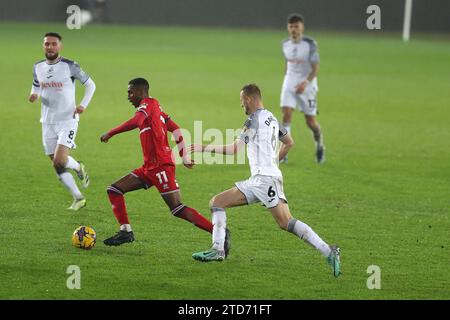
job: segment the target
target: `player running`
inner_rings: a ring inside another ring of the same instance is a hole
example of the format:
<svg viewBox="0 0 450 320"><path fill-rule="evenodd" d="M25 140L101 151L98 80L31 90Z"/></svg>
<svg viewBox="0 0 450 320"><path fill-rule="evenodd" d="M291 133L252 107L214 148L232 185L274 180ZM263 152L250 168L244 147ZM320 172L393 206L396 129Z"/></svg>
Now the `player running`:
<svg viewBox="0 0 450 320"><path fill-rule="evenodd" d="M287 28L290 38L284 41L282 45L282 49L285 59L285 74L281 94L280 103L283 114L283 125L290 134L291 121L293 110L297 109L301 110L304 114L307 126L311 129L316 146L316 161L320 164L324 163L325 159L325 147L323 143L323 136L320 124L316 121L317 109L317 94L318 90L317 77L319 66L319 56L317 42L310 38L303 36L304 28L304 18L299 14L293 14L288 17ZM280 162L287 162L287 157L284 157Z"/></svg>
<svg viewBox="0 0 450 320"><path fill-rule="evenodd" d="M247 180L236 183L234 187L213 197L210 202L210 207L212 212L213 232L213 245L211 249L193 254L193 258L200 261L221 261L225 259L226 255L224 251L226 223L226 215L225 210L232 207L261 202L265 205L281 228L294 234L317 249L327 258L327 262L332 266L334 276L338 277L340 273L340 249L335 245L328 245L306 224L292 217L283 190L283 176L277 165L278 159L285 156L293 145L293 140L284 128L280 128L277 120L271 112L263 107L260 89L254 84L243 86L240 93L240 100L245 112L249 116L239 137L232 145L210 145L192 144L189 150L193 152L208 152L232 155L236 153L246 144L251 173L251 177ZM277 155L278 139L283 143Z"/></svg>
<svg viewBox="0 0 450 320"><path fill-rule="evenodd" d="M76 148L75 139L78 127L79 115L84 112L92 98L96 88L94 81L86 74L76 62L62 57L59 54L62 48L62 37L56 33L47 33L44 37L43 47L46 59L36 62L33 69L33 81L29 101L34 102L41 96L41 110L42 136L45 154L49 156L60 180L74 198L73 203L68 209L76 211L86 206L86 199L80 191L71 173L67 169L75 170L83 188L87 188L89 184L89 178L84 164L75 160L70 154L70 150ZM75 103L75 79L79 80L85 88L84 97L77 107Z"/></svg>
<svg viewBox="0 0 450 320"><path fill-rule="evenodd" d="M154 185L158 190L174 216L187 220L199 228L212 233L213 228L212 223L194 209L182 204L179 187L175 177L175 166L171 149L168 143L167 130L173 131L184 165L190 169L194 164L185 150L182 136L176 123L162 111L159 102L148 95L149 85L146 79L137 78L130 81L128 87L128 99L137 110L134 117L101 136L100 141L107 143L111 137L120 133L139 128L140 132L140 138L144 159L144 165L110 185L107 189L108 196L114 213L120 225L119 233L103 241L105 245L115 246L135 240L126 209L124 198L125 193L140 189L147 189ZM230 235L227 229L227 241ZM228 253L228 243L226 248Z"/></svg>

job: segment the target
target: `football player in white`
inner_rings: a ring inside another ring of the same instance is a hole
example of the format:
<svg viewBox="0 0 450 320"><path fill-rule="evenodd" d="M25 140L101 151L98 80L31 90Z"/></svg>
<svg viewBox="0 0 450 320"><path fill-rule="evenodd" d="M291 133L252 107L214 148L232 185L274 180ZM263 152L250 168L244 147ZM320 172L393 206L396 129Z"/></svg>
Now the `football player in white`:
<svg viewBox="0 0 450 320"><path fill-rule="evenodd" d="M311 129L316 146L316 159L317 163L322 164L325 160L325 149L322 132L320 125L316 120L317 110L317 94L318 90L317 75L319 68L319 58L318 47L316 41L303 35L304 29L304 18L299 14L293 14L288 17L287 29L290 36L287 40L283 41L282 47L282 51L285 58L285 74L281 92L280 104L283 114L283 126L290 134L292 114L295 109L301 110L304 114L307 126ZM287 162L287 156L280 161Z"/></svg>
<svg viewBox="0 0 450 320"><path fill-rule="evenodd" d="M70 150L76 148L75 139L77 133L79 114L83 113L93 96L96 87L94 82L80 67L76 62L60 56L60 52L62 48L62 39L59 34L50 32L44 35L43 47L46 59L36 62L33 68L33 81L29 101L33 102L41 97L41 110L42 136L45 154L49 156L60 180L74 198L73 203L68 209L77 211L86 205L86 199L80 191L71 173L67 169L74 170L81 181L82 186L86 189L89 184L89 178L84 164L75 160L70 154ZM84 96L80 104L76 105L75 100L75 79L81 82L85 89Z"/></svg>
<svg viewBox="0 0 450 320"><path fill-rule="evenodd" d="M210 202L210 206L212 214L213 232L212 236L213 244L211 249L193 254L193 258L200 261L221 261L226 258L224 247L226 232L226 215L225 210L232 207L261 202L270 212L281 229L292 233L311 245L323 254L331 266L335 277L340 276L340 248L335 245L329 245L325 242L306 224L296 219L291 215L283 189L283 179L282 174L278 167L278 161L286 155L293 145L293 140L284 128L280 128L277 120L271 112L263 107L260 89L254 83L242 87L240 94L241 104L248 118L240 135L231 145L210 145L194 144L190 146L190 152L206 152L235 155L244 145L247 145L247 154L251 171L251 177L244 181L236 182L234 187L223 192L213 197ZM283 144L277 153L279 139Z"/></svg>

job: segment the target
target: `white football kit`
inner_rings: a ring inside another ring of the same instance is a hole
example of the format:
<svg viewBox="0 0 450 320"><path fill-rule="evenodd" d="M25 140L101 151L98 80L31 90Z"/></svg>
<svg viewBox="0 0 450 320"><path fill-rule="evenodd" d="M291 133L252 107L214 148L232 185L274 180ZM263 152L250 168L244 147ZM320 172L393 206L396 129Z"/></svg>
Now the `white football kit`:
<svg viewBox="0 0 450 320"><path fill-rule="evenodd" d="M246 197L248 204L257 202L261 202L268 208L276 207L281 199L287 202L286 198L283 191L283 179L282 174L278 166L278 140L288 134L284 128L280 128L277 120L269 110L261 108L257 110L249 116L245 123L242 131L238 138L245 142L247 146L247 156L249 161L251 172L251 177L244 181L236 182L235 185Z"/></svg>
<svg viewBox="0 0 450 320"><path fill-rule="evenodd" d="M280 107L298 108L307 115L315 116L317 113L317 93L318 89L317 78L315 78L306 86L305 91L301 94L296 93L295 87L306 79L312 70L311 64L319 63L319 56L317 44L315 41L307 37L303 37L297 44L290 39L285 40L282 45L282 50L286 60L287 68L282 87L280 102Z"/></svg>
<svg viewBox="0 0 450 320"><path fill-rule="evenodd" d="M95 84L92 80L80 67L76 62L60 57L54 63L49 64L45 59L35 63L33 70L33 81L31 93L38 94L41 98L41 110L42 136L44 148L46 155L54 154L57 144L61 144L70 148L76 148L75 139L78 127L79 115L72 117L76 108L75 97L75 79L79 80L86 88L84 97L80 104L86 108L92 98L95 88Z"/></svg>

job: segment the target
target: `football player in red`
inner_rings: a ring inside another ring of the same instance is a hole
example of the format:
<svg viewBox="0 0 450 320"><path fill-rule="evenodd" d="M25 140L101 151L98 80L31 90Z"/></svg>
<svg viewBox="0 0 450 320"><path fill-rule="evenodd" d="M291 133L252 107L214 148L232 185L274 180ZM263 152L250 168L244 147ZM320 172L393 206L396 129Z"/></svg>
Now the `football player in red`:
<svg viewBox="0 0 450 320"><path fill-rule="evenodd" d="M144 159L143 166L133 171L110 185L107 189L108 196L114 213L120 225L119 233L103 241L105 245L115 246L134 241L134 235L129 221L124 199L124 193L140 189L146 189L155 186L174 216L187 220L199 228L212 233L213 227L212 223L194 209L182 204L179 187L175 177L175 165L171 149L168 143L167 130L173 132L184 164L187 168L192 168L194 163L186 151L178 125L163 112L157 100L149 96L149 86L148 81L142 78L137 78L130 81L128 85L128 99L136 109L134 117L104 134L100 138L101 142L108 142L110 138L117 134L138 128L140 132L140 138ZM228 254L230 244L230 233L227 229L226 250Z"/></svg>

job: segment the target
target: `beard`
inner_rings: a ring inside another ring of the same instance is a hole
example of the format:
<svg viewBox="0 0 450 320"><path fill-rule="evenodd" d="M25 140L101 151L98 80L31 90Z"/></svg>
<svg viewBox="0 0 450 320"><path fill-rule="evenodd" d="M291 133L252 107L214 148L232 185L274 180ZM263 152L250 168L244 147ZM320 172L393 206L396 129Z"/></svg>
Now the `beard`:
<svg viewBox="0 0 450 320"><path fill-rule="evenodd" d="M47 59L52 61L57 59L59 55L58 53L52 53L54 54L49 53L45 53L45 55Z"/></svg>

